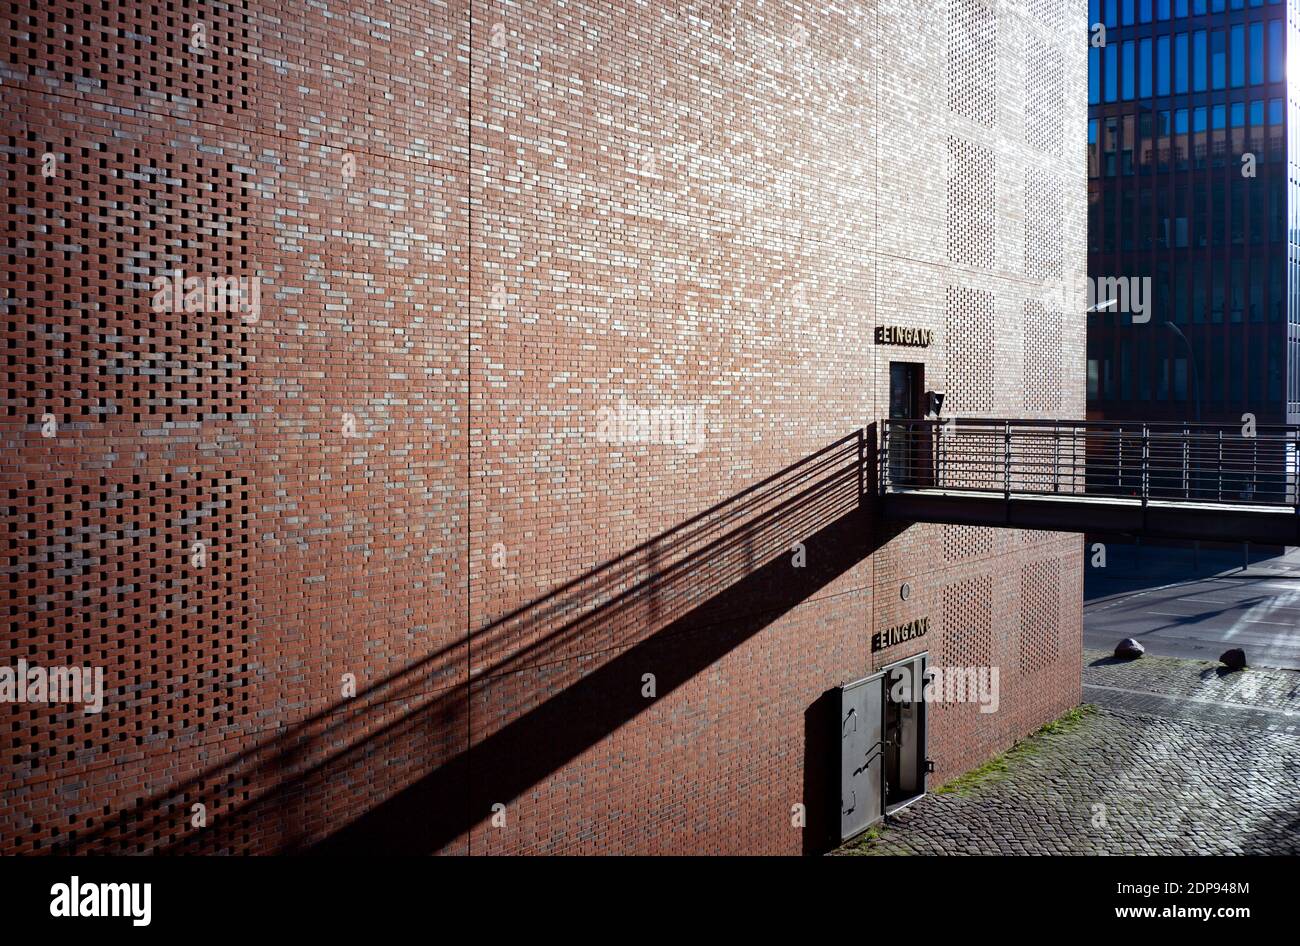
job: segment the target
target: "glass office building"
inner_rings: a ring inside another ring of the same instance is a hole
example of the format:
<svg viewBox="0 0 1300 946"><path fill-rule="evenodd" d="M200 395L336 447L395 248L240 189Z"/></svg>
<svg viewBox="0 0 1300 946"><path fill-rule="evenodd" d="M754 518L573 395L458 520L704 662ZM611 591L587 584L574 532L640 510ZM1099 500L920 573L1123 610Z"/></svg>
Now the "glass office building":
<svg viewBox="0 0 1300 946"><path fill-rule="evenodd" d="M1300 0L1090 0L1089 124L1089 274L1100 291L1103 281L1126 276L1135 293L1149 276L1149 299L1135 296L1125 312L1116 304L1088 316L1087 395L1089 417L1104 419L1195 420L1240 423L1243 414L1252 412L1260 423L1300 422L1300 386L1297 382L1300 307L1297 296L1297 107L1294 83L1287 80L1287 49L1295 40Z"/></svg>

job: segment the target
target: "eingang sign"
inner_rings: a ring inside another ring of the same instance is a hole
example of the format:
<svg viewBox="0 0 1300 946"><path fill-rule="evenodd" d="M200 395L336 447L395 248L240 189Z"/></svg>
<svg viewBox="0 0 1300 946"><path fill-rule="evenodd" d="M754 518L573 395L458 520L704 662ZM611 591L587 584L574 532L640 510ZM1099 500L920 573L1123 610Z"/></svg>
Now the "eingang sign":
<svg viewBox="0 0 1300 946"><path fill-rule="evenodd" d="M929 629L929 618L926 616L892 627L872 635L871 642L871 651L875 652L891 646L925 636Z"/></svg>
<svg viewBox="0 0 1300 946"><path fill-rule="evenodd" d="M901 326L876 326L875 331L875 344L920 347L928 347L933 342L933 330Z"/></svg>

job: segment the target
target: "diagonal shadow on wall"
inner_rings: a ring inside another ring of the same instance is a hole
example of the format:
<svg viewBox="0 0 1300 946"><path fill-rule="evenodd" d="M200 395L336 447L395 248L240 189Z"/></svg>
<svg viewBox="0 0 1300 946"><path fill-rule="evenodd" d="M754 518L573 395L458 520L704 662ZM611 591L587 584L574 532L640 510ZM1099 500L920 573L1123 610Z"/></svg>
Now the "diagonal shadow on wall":
<svg viewBox="0 0 1300 946"><path fill-rule="evenodd" d="M642 695L643 673L654 672L659 698L671 692L860 562L888 537L876 514L874 435L860 429L669 530L344 701L103 822L95 831L68 839L65 854L146 849L171 853L266 851L278 852L420 854L461 849L469 829L491 817L493 804L510 802L653 705ZM809 734L804 779L809 821L805 850L818 850L834 796L822 779L821 698L805 714ZM209 826L175 837L175 826L194 797L221 797L227 791L240 801L213 813ZM429 685L469 666L468 679L440 689ZM792 568L791 546L803 543L807 565ZM339 812L364 812L342 827L333 828Z"/></svg>

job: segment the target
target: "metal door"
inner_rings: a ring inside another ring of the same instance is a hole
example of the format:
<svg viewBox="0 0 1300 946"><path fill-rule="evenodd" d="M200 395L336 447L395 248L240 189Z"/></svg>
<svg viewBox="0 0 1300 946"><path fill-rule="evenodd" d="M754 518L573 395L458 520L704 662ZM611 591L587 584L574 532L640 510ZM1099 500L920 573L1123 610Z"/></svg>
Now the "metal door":
<svg viewBox="0 0 1300 946"><path fill-rule="evenodd" d="M921 403L924 385L924 365L920 363L896 362L890 361L889 418L895 420L915 419L921 416Z"/></svg>
<svg viewBox="0 0 1300 946"><path fill-rule="evenodd" d="M841 840L846 840L861 832L883 816L882 712L884 703L883 674L877 674L841 688L840 715L841 817L840 822Z"/></svg>
<svg viewBox="0 0 1300 946"><path fill-rule="evenodd" d="M907 424L900 421L920 419L924 412L924 363L890 362L889 416L891 421L889 455L891 483L901 486L924 486L930 483L930 439L927 427L920 424Z"/></svg>

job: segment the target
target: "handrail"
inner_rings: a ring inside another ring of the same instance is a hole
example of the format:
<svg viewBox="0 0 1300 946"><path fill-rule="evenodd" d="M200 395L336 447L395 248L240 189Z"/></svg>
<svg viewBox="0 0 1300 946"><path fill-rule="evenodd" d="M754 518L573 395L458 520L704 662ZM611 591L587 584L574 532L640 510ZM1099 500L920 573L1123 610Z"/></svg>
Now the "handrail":
<svg viewBox="0 0 1300 946"><path fill-rule="evenodd" d="M1145 505L1153 500L1264 505L1300 507L1300 425L1239 425L1189 422L1078 421L1054 419L946 418L887 419L881 423L879 481L881 492L930 488L994 492L1008 498L1014 494L1074 494L1132 499Z"/></svg>

